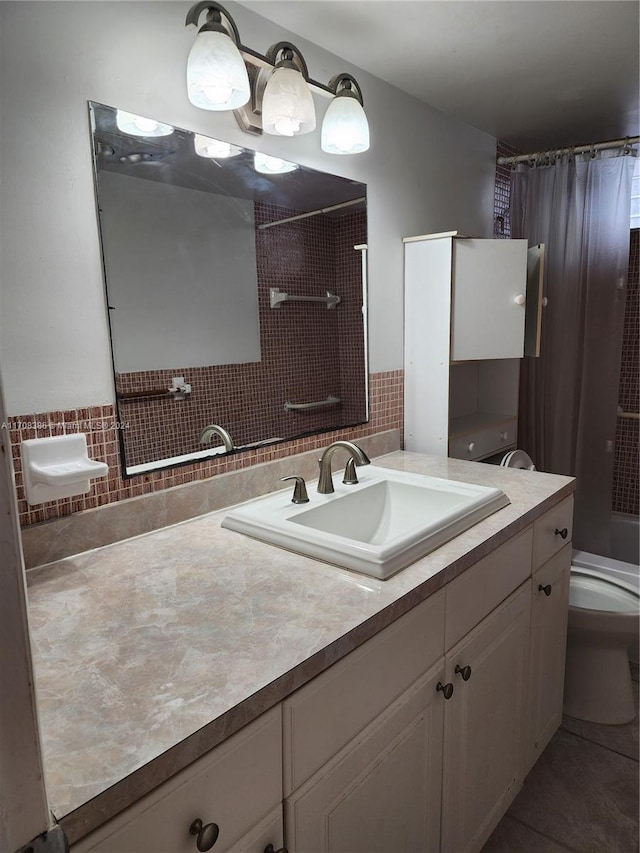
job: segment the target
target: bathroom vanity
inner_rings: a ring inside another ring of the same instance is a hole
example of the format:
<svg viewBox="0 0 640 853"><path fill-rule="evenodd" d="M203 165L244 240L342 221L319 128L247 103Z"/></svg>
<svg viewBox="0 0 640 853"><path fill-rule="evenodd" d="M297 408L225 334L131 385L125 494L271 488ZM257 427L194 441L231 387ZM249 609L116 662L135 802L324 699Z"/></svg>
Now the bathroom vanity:
<svg viewBox="0 0 640 853"><path fill-rule="evenodd" d="M29 597L50 801L76 853L153 853L207 849L253 853L279 851L285 844L289 853L403 851L479 851L561 720L572 510L573 479L400 452L377 459L375 465L503 489L512 503L384 582L284 551L220 527L222 511L29 572ZM57 604L65 610L63 624L49 616Z"/></svg>

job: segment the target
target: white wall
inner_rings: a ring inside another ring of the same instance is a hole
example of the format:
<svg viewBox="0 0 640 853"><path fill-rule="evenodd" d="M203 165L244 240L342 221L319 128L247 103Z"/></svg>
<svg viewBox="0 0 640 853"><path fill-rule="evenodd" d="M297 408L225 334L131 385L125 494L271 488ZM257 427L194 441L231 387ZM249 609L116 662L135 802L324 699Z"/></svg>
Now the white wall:
<svg viewBox="0 0 640 853"><path fill-rule="evenodd" d="M260 345L254 212L253 202L102 170L99 175L99 200L115 367L118 372L142 371L260 361Z"/></svg>
<svg viewBox="0 0 640 853"><path fill-rule="evenodd" d="M303 164L360 180L368 184L370 368L373 372L402 368L402 236L453 229L481 236L491 236L496 140L434 110L376 78L235 4L229 2L244 44L262 53L277 40L290 39L303 51L311 77L326 83L338 70L354 73L363 89L373 145L368 153L351 157L324 155L319 148L319 132L292 140L266 136L254 139L240 131L232 114L214 114L195 109L186 98L184 78L185 62L196 31L183 25L191 2L50 2L4 2L0 4L0 192L2 199L0 230L0 353L8 414L21 414L113 402L113 387L93 187L86 101L94 100L243 145L290 158ZM327 101L316 100L319 125Z"/></svg>

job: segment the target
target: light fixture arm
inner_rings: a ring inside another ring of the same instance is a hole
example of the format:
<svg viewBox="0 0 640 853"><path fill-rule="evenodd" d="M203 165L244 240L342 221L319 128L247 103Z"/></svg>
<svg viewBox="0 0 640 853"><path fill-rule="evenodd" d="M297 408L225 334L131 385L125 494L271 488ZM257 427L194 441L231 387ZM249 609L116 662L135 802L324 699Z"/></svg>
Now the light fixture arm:
<svg viewBox="0 0 640 853"><path fill-rule="evenodd" d="M269 62L275 68L285 67L292 68L299 71L307 82L309 82L309 77L308 68L304 59L301 53L291 42L281 41L271 46L266 53L266 58Z"/></svg>
<svg viewBox="0 0 640 853"><path fill-rule="evenodd" d="M352 97L358 100L361 106L363 106L363 95L357 80L349 73L343 72L336 75L329 81L328 86L336 96L347 97Z"/></svg>
<svg viewBox="0 0 640 853"><path fill-rule="evenodd" d="M191 7L186 17L185 26L192 25L198 27L200 18L203 11L207 10L207 16L206 23L199 29L199 33L209 31L223 32L233 40L237 47L241 47L239 32L236 24L229 12L219 3L208 0L201 0L201 2L197 3Z"/></svg>

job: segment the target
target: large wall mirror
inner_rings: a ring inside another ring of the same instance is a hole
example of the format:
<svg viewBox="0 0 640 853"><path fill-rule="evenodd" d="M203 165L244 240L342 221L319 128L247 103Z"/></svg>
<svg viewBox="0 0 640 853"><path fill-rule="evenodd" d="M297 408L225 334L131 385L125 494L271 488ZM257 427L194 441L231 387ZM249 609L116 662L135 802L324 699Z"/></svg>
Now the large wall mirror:
<svg viewBox="0 0 640 853"><path fill-rule="evenodd" d="M114 367L124 472L131 475L205 457L363 423L368 419L366 337L366 185L273 158L99 104L89 102L96 187ZM223 428L234 443L231 451L221 443L220 434L205 428L214 424Z"/></svg>

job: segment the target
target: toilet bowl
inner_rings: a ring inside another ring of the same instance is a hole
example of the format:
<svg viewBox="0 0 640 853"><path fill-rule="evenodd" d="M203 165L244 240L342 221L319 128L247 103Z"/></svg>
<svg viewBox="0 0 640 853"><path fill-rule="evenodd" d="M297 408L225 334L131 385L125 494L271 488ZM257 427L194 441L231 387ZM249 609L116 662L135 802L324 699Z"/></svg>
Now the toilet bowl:
<svg viewBox="0 0 640 853"><path fill-rule="evenodd" d="M638 579L638 568L626 563L581 552L574 552L571 566L564 699L563 711L567 715L587 721L605 724L621 724L633 720L636 716L627 648L638 643L640 627L640 583ZM532 460L524 451L514 450L502 458L500 465L535 471Z"/></svg>
<svg viewBox="0 0 640 853"><path fill-rule="evenodd" d="M633 720L636 715L627 650L629 646L638 642L640 626L640 594L636 585L592 568L576 565L575 560L571 567L564 703L563 710L567 715L591 722L607 724L621 724Z"/></svg>

